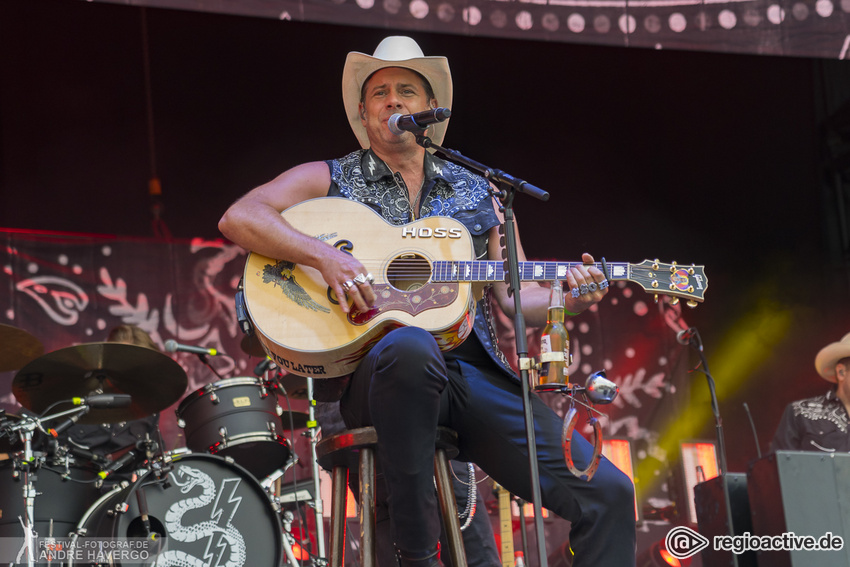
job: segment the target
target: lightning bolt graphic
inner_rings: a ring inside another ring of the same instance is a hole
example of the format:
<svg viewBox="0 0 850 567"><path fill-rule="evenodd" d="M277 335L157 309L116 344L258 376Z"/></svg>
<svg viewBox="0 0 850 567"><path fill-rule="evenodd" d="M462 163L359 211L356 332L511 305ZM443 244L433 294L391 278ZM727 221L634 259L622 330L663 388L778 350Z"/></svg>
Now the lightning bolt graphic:
<svg viewBox="0 0 850 567"><path fill-rule="evenodd" d="M210 534L203 557L205 566L219 567L228 550L228 543L224 533L235 515L242 501L242 497L236 495L242 480L238 478L230 478L222 480L210 517L217 525L219 529Z"/></svg>
<svg viewBox="0 0 850 567"><path fill-rule="evenodd" d="M374 175L374 173L376 165L373 158L372 159L370 155L367 166L370 173L370 175Z"/></svg>

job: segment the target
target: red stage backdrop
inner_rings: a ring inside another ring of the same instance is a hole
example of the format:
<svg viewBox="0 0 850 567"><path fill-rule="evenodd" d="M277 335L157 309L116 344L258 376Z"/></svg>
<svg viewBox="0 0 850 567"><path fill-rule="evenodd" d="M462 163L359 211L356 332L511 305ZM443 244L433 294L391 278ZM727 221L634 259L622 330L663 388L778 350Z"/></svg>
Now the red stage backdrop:
<svg viewBox="0 0 850 567"><path fill-rule="evenodd" d="M148 332L161 347L169 338L187 344L216 348L230 356L212 357L211 363L222 378L250 376L260 359L243 353L239 345L243 337L236 324L233 297L247 257L241 248L219 240L166 241L74 235L59 235L0 232L4 244L0 258L0 323L24 329L42 341L47 353L73 344L104 341L110 328L121 323L136 324ZM599 408L610 416L603 421L605 437L625 437L632 440L638 462L659 479L667 478L667 457L656 443L663 428L684 409L688 399L688 352L674 340L677 331L688 326L680 304L673 305L664 297L657 303L638 286L620 282L613 285L605 302L568 322L573 358L571 373L574 382L583 383L589 373L603 368L620 387L620 394L613 405ZM189 377L189 384L184 396L219 378L192 353L175 355ZM161 415L168 450L183 445L173 412L179 401ZM19 410L11 390L15 372L0 373L0 400L7 411ZM501 344L511 360L514 344L511 322L500 313ZM658 505L669 503L662 482L647 478L654 490L640 499ZM553 407L563 415L568 400L559 394L545 394ZM309 474L307 454L303 454L300 479ZM537 330L530 329L532 352L537 352ZM159 376L149 376L150 388L157 389ZM557 523L546 529L564 531L563 525ZM554 546L564 540L554 537L551 542Z"/></svg>

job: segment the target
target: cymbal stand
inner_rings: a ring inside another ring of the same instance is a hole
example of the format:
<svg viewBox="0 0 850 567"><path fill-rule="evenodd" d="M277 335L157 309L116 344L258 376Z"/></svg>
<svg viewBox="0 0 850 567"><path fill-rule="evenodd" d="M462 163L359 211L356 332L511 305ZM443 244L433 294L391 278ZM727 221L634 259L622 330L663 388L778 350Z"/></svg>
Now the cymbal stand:
<svg viewBox="0 0 850 567"><path fill-rule="evenodd" d="M311 461L311 466L314 494L313 504L317 536L318 547L317 552L319 565L325 565L327 559L325 546L324 531L323 502L321 492L320 472L317 457L316 448L318 441L318 434L319 428L315 417L314 382L313 377L307 377L308 403L308 428L304 435L310 439Z"/></svg>
<svg viewBox="0 0 850 567"><path fill-rule="evenodd" d="M53 434L43 428L43 423L68 415L73 415L52 432L57 434L73 425L80 417L89 411L89 405L83 405L53 415L45 418L26 416L7 428L10 434L18 433L24 445L23 456L14 460L15 465L23 474L24 483L22 491L25 504L25 517L21 521L24 532L24 547L22 547L21 552L26 549L28 567L34 567L35 563L34 547L35 543L34 518L34 504L37 494L33 480L33 470L39 466L32 448L33 433L37 430L49 435Z"/></svg>

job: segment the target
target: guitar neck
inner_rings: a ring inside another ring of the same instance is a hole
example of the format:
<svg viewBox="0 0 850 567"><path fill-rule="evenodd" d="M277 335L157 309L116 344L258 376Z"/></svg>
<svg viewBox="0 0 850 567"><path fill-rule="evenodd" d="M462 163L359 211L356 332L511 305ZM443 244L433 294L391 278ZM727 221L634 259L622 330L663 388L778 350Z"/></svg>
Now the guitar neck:
<svg viewBox="0 0 850 567"><path fill-rule="evenodd" d="M515 559L514 554L511 497L510 493L502 487L498 487L499 516L500 520L501 548L501 561L502 567L515 567L514 563Z"/></svg>
<svg viewBox="0 0 850 567"><path fill-rule="evenodd" d="M490 282L503 281L505 277L504 261L433 261L433 281L441 283L456 282ZM535 261L519 262L519 276L521 281L546 281L563 280L570 269L579 265L590 266L580 262ZM609 280L630 280L629 264L617 262L606 263ZM599 269L603 270L603 265L598 262L593 265Z"/></svg>
<svg viewBox="0 0 850 567"><path fill-rule="evenodd" d="M708 281L704 273L703 266L681 266L674 262L668 264L662 263L656 259L643 261L637 264L618 262L604 263L598 262L591 265L606 273L609 280L615 281L622 280L637 283L647 291L656 295L666 295L688 300L688 305L692 307L703 300ZM434 261L432 281L436 283L470 282L496 282L505 280L504 261L452 261ZM519 281L545 281L564 280L569 270L580 265L591 266L580 262L536 261L519 262Z"/></svg>

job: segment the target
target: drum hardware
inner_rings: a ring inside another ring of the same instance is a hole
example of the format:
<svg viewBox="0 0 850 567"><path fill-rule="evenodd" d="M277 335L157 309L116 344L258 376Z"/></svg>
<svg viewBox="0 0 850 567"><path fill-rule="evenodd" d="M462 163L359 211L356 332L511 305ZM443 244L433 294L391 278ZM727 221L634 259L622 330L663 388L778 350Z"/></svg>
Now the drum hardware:
<svg viewBox="0 0 850 567"><path fill-rule="evenodd" d="M300 547L300 543L296 540L291 531L294 515L291 511L287 510L283 512L282 524L283 528L283 546L284 552L291 567L301 567L301 564L295 556L292 549L294 545L298 544Z"/></svg>
<svg viewBox="0 0 850 567"><path fill-rule="evenodd" d="M96 391L105 394L127 394L131 396L131 404L125 408L95 407L79 420L81 424L117 423L147 417L172 405L184 394L188 381L186 373L178 363L159 351L136 345L103 342L76 345L57 350L34 359L18 371L13 380L12 389L20 405L38 414L44 413L54 404L86 395Z"/></svg>
<svg viewBox="0 0 850 567"><path fill-rule="evenodd" d="M302 435L308 438L310 442L311 459L312 495L308 491L309 498L300 498L299 495L304 494L303 489L299 490L297 485L293 491L287 491L284 497L283 490L279 496L281 502L285 499L290 502L306 501L313 509L315 517L317 548L317 555L313 561L318 565L326 565L327 559L324 538L323 502L321 496L321 483L316 451L319 429L315 416L315 401L313 395L314 378L310 377L304 377L292 374L277 374L274 379L279 389L289 398L302 399L301 391L304 398L308 400L308 414L290 411L288 413L291 429L306 428ZM287 394L288 390L300 393L295 395Z"/></svg>
<svg viewBox="0 0 850 567"><path fill-rule="evenodd" d="M35 555L34 548L36 535L35 530L35 500L38 495L35 485L35 473L44 462L44 457L33 452L33 435L35 431L39 431L46 435L54 437L77 422L79 418L91 409L85 399L73 401L78 406L46 417L39 417L30 415L24 416L17 422L4 424L5 434L10 437L18 435L23 443L23 452L13 457L13 479L18 480L23 475L22 495L23 499L23 517L19 517L24 533L24 546L20 552L26 551L26 559L28 567L33 567L35 563ZM67 416L71 416L54 429L46 430L43 424ZM68 465L65 474L70 478Z"/></svg>
<svg viewBox="0 0 850 567"><path fill-rule="evenodd" d="M315 521L317 534L318 556L318 561L321 565L325 565L327 557L325 548L324 533L323 502L321 496L321 484L316 449L318 441L318 434L319 430L318 423L315 417L315 404L313 387L315 380L311 377L307 377L308 407L308 428L304 435L308 437L310 441L311 461L311 470L312 474L314 495L313 505L315 516Z"/></svg>

